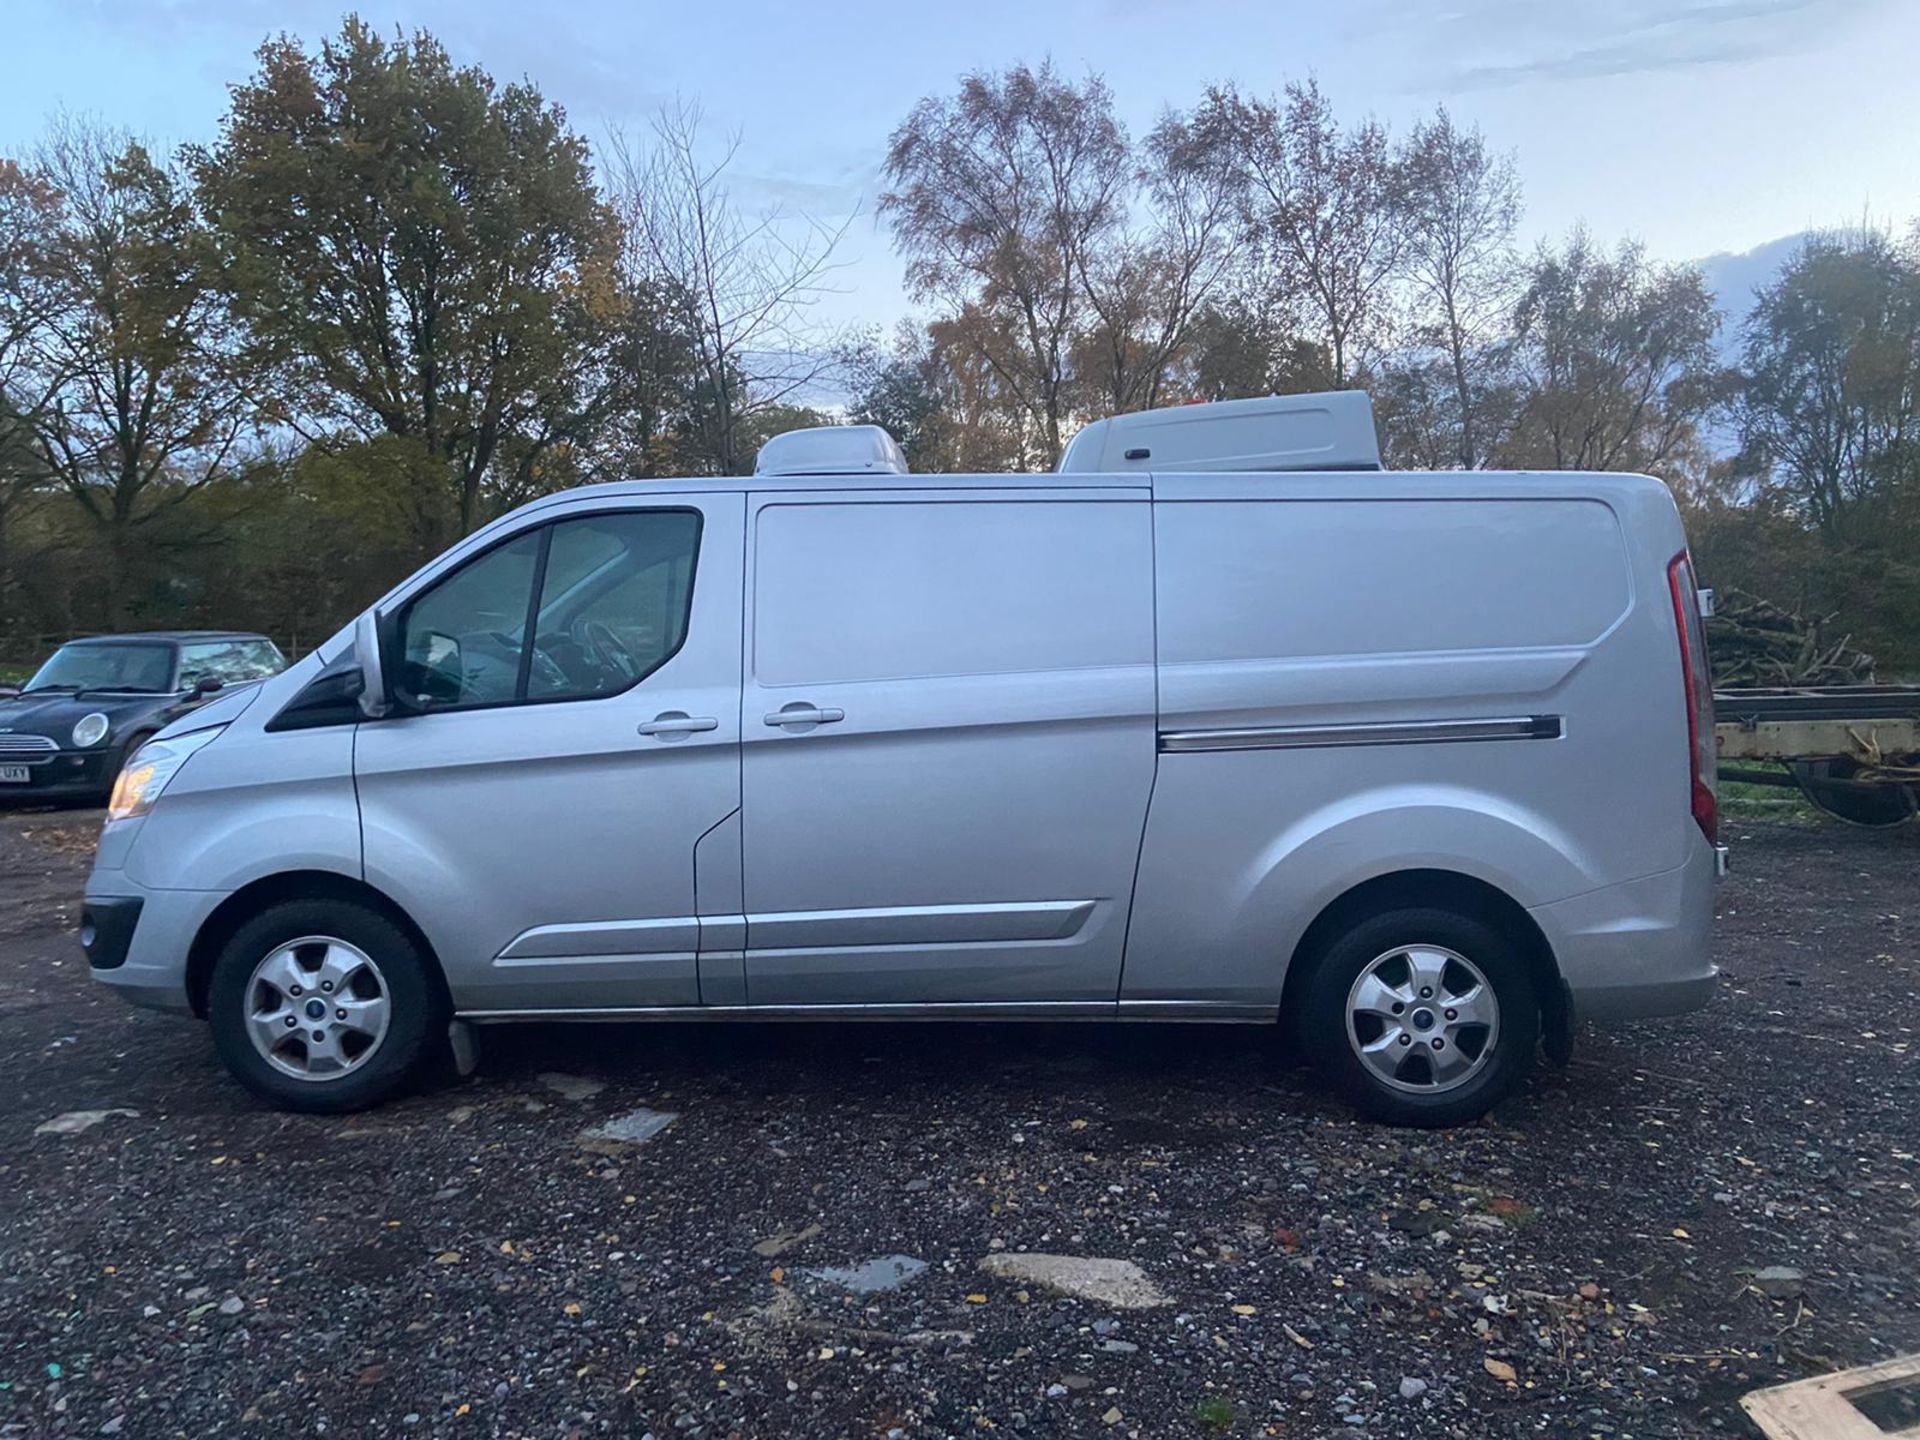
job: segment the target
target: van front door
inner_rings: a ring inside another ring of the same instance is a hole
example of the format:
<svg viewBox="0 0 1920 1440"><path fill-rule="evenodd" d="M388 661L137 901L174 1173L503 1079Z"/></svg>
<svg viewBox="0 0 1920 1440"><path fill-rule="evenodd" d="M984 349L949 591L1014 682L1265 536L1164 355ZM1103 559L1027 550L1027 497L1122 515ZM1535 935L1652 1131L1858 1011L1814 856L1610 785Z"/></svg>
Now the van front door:
<svg viewBox="0 0 1920 1440"><path fill-rule="evenodd" d="M769 494L750 496L749 653L742 719L746 995L752 1005L1077 1002L1097 1006L1116 1002L1127 913L1156 755L1150 511L1145 490L961 490Z"/></svg>
<svg viewBox="0 0 1920 1440"><path fill-rule="evenodd" d="M400 654L388 659L402 713L358 725L355 756L367 878L416 918L441 960L460 1011L533 1011L699 1004L701 837L727 834L738 809L743 496L703 494L636 501L614 497L572 506L478 551L404 601L389 631ZM710 909L738 913L738 842L710 868Z"/></svg>

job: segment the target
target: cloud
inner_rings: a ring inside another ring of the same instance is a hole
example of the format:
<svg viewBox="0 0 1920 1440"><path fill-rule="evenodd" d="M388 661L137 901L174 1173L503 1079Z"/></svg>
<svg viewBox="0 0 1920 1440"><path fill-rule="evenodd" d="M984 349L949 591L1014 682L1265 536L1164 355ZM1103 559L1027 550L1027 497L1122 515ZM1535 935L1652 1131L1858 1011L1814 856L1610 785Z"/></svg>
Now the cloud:
<svg viewBox="0 0 1920 1440"><path fill-rule="evenodd" d="M1425 23L1402 11L1399 29L1425 53L1462 57L1451 71L1410 88L1453 92L1518 85L1536 81L1570 81L1662 72L1750 60L1821 46L1832 38L1842 23L1887 5L1890 0L1617 0L1603 4L1540 3L1536 0L1464 0L1437 15L1427 10Z"/></svg>

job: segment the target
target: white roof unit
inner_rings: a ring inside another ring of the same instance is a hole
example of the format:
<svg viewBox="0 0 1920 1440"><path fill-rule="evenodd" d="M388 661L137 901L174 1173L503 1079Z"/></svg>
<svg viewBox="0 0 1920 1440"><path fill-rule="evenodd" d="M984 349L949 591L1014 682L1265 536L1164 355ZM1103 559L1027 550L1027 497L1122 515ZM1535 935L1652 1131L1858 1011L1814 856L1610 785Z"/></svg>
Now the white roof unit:
<svg viewBox="0 0 1920 1440"><path fill-rule="evenodd" d="M1057 470L1064 473L1378 470L1382 468L1371 403L1364 391L1345 391L1268 397L1178 406L1120 415L1092 422L1079 431L1063 454Z"/></svg>
<svg viewBox="0 0 1920 1440"><path fill-rule="evenodd" d="M799 429L778 434L767 441L758 452L754 474L767 476L902 475L910 473L901 447L885 429L872 425L844 425Z"/></svg>

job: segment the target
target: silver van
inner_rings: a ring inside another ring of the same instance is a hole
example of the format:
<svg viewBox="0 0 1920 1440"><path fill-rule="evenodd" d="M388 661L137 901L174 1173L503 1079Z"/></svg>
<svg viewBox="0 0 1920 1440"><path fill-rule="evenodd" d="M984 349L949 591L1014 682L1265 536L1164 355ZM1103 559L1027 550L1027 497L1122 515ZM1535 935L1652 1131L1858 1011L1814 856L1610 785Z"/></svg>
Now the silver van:
<svg viewBox="0 0 1920 1440"><path fill-rule="evenodd" d="M248 1088L294 1110L354 1110L393 1094L474 1025L534 1018L1044 1018L1212 1021L1269 1025L1312 1055L1369 1116L1439 1126L1470 1120L1515 1088L1541 1047L1564 1051L1575 1021L1660 1016L1702 1005L1715 984L1709 938L1717 849L1711 703L1694 581L1675 504L1662 483L1630 474L1383 473L1366 398L1341 393L1188 407L1096 421L1051 475L909 476L884 431L847 426L780 436L749 478L601 484L537 500L456 545L287 672L193 711L141 750L120 776L87 892L83 937L94 975L136 1002L206 1017L223 1060Z"/></svg>

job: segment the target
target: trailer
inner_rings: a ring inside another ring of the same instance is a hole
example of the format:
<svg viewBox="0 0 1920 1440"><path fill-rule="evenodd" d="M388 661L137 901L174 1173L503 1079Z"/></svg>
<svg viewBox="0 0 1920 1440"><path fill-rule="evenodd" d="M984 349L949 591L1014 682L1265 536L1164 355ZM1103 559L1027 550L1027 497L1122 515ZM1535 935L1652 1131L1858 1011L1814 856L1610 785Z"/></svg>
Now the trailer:
<svg viewBox="0 0 1920 1440"><path fill-rule="evenodd" d="M1725 689L1715 692L1719 776L1728 781L1798 788L1816 809L1849 823L1878 828L1907 823L1920 811L1920 686L1856 685L1839 687Z"/></svg>

